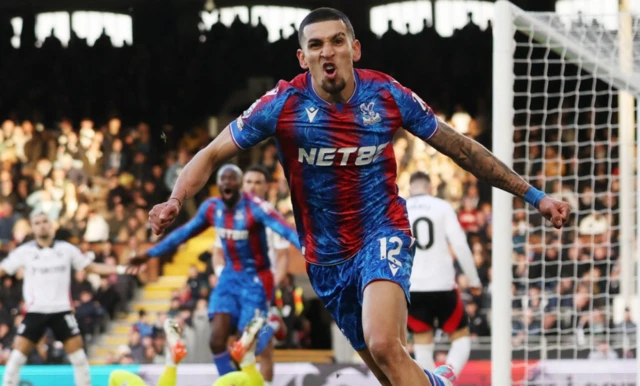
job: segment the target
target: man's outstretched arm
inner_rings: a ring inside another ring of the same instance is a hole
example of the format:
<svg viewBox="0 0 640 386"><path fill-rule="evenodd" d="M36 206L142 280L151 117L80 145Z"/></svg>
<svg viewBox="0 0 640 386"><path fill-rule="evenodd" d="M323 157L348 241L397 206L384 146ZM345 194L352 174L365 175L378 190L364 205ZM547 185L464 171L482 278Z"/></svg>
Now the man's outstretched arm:
<svg viewBox="0 0 640 386"><path fill-rule="evenodd" d="M149 218L153 231L157 235L161 234L177 215L185 199L192 197L203 188L215 169L225 161L233 157L242 149L247 149L274 135L278 118L283 107L288 97L290 87L286 82L280 81L278 86L259 99L237 119L231 122L207 147L196 154L181 172L176 182L170 199L165 203L156 205L149 214Z"/></svg>
<svg viewBox="0 0 640 386"><path fill-rule="evenodd" d="M228 127L227 127L205 148L201 150L185 165L178 178L173 189L170 199L166 202L156 205L152 209L149 214L149 219L153 232L157 235L162 234L167 227L172 223L177 216L185 199L191 198L202 189L211 176L213 172L220 164L236 155L240 150L233 140L232 136Z"/></svg>
<svg viewBox="0 0 640 386"><path fill-rule="evenodd" d="M181 203L186 199L193 197L202 189L211 176L216 167L234 156L239 152L239 147L233 142L228 126L206 147L198 152L185 166L179 175L172 192L171 197L179 199Z"/></svg>
<svg viewBox="0 0 640 386"><path fill-rule="evenodd" d="M495 187L506 191L522 199L531 186L520 176L510 168L494 156L489 150L479 143L474 140L459 133L447 124L439 120L438 123L438 130L427 142L437 150L451 158L457 164L464 169L472 173L479 179L490 184Z"/></svg>
<svg viewBox="0 0 640 386"><path fill-rule="evenodd" d="M442 121L438 120L438 130L426 141L440 152L448 156L462 168L472 173L479 179L525 200L538 209L543 216L552 222L554 227L559 228L569 219L570 208L567 203L550 198L530 185L518 174L498 159L486 148L474 140L459 133Z"/></svg>

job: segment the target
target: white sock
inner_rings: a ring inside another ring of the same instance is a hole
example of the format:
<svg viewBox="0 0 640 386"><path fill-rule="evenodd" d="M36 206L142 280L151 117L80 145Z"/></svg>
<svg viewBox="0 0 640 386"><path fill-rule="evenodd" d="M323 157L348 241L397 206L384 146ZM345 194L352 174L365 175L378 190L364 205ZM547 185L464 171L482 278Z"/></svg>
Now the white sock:
<svg viewBox="0 0 640 386"><path fill-rule="evenodd" d="M464 367L469 358L470 354L471 346L471 340L469 336L465 336L455 340L451 343L451 347L449 351L447 356L446 363L452 367L457 377Z"/></svg>
<svg viewBox="0 0 640 386"><path fill-rule="evenodd" d="M69 359L72 365L73 365L75 385L78 386L91 386L91 379L90 372L89 363L87 359L86 354L83 349L80 349L70 354L69 355Z"/></svg>
<svg viewBox="0 0 640 386"><path fill-rule="evenodd" d="M414 344L414 349L415 359L418 364L424 369L431 371L435 371L434 352L435 343L430 344Z"/></svg>
<svg viewBox="0 0 640 386"><path fill-rule="evenodd" d="M165 365L168 366L172 367L176 367L176 365L173 359L173 357L170 348L167 346L165 346Z"/></svg>
<svg viewBox="0 0 640 386"><path fill-rule="evenodd" d="M272 382L268 381L264 381L264 386L272 386Z"/></svg>
<svg viewBox="0 0 640 386"><path fill-rule="evenodd" d="M19 375L21 367L27 362L27 357L23 353L15 349L11 351L11 352L6 365L3 379L2 386L18 386L20 382L20 378Z"/></svg>
<svg viewBox="0 0 640 386"><path fill-rule="evenodd" d="M241 369L256 363L256 359L255 354L253 351L248 351L244 356L240 364L239 365Z"/></svg>

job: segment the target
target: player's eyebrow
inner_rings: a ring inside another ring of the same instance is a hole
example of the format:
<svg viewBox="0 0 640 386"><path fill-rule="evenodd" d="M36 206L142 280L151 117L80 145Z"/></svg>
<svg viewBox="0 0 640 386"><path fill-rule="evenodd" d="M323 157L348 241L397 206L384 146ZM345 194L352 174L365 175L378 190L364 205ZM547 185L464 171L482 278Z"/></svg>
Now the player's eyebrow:
<svg viewBox="0 0 640 386"><path fill-rule="evenodd" d="M347 36L345 32L341 31L339 32L338 32L329 38L329 40L333 40L332 41L340 37L346 37ZM308 42L307 40L307 45L309 45L313 43L318 43L322 41L324 39L318 38L309 38Z"/></svg>

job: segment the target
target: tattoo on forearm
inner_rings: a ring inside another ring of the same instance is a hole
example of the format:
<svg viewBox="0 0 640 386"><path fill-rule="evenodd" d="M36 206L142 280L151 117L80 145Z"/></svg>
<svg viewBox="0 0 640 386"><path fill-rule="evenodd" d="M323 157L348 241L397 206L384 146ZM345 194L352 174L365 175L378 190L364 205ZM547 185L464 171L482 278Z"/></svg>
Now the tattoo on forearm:
<svg viewBox="0 0 640 386"><path fill-rule="evenodd" d="M523 198L530 186L525 180L493 155L490 151L480 144L473 140L460 134L443 122L439 122L438 131L428 142L432 146L440 152L448 156L464 169L472 173L479 179L490 184L495 187L506 191L518 197Z"/></svg>

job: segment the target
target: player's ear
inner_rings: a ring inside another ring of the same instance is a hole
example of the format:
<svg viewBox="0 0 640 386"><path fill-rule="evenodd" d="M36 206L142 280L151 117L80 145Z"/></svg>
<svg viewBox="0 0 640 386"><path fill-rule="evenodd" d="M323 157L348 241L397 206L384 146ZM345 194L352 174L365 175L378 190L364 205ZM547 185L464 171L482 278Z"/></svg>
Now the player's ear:
<svg viewBox="0 0 640 386"><path fill-rule="evenodd" d="M361 45L360 41L356 39L357 40L354 40L352 44L353 60L354 62L358 62L361 58L361 53L362 55L361 49Z"/></svg>
<svg viewBox="0 0 640 386"><path fill-rule="evenodd" d="M297 59L298 57L300 67L305 70L308 70L309 67L305 57L304 51L302 49L298 49L297 52Z"/></svg>

